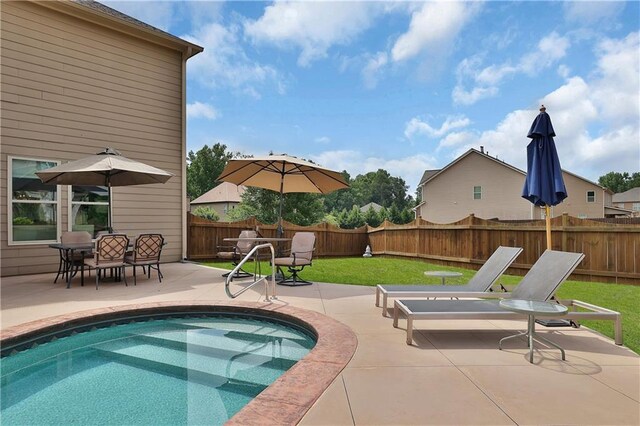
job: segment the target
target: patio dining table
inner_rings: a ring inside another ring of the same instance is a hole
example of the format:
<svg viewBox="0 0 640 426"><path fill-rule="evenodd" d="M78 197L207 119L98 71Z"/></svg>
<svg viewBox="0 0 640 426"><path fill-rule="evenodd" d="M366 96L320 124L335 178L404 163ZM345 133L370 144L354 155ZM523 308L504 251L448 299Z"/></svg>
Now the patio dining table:
<svg viewBox="0 0 640 426"><path fill-rule="evenodd" d="M47 246L65 252L66 259L73 259L76 252L80 253L84 258L84 255L92 252L95 247L95 239L90 242L80 243L52 243ZM67 263L65 271L67 278L67 289L71 288L72 272L72 265ZM82 262L80 267L81 271L81 286L84 286L84 262ZM132 249L134 245L135 240L135 239L130 239L128 249ZM167 244L165 241L163 245Z"/></svg>
<svg viewBox="0 0 640 426"><path fill-rule="evenodd" d="M95 246L95 239L91 242L81 243L55 243L49 244L49 247L65 252L65 257L68 259L73 259L76 252L79 252L84 258L84 255L92 252ZM72 271L72 265L67 261L64 271L67 277L67 289L71 287ZM84 286L84 261L81 264L81 286Z"/></svg>

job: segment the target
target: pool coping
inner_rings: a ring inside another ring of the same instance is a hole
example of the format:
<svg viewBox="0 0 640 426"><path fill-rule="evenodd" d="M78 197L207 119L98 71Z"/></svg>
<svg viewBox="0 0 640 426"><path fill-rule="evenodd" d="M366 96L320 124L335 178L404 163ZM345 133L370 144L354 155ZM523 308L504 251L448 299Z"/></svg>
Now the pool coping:
<svg viewBox="0 0 640 426"><path fill-rule="evenodd" d="M317 343L311 351L227 421L226 425L296 425L321 395L345 367L354 355L357 345L356 335L349 327L321 313L276 303L228 301L177 301L175 302L156 302L100 308L76 312L42 319L14 326L0 331L0 346L17 342L45 333L52 333L94 322L119 318L124 314L148 315L171 312L205 312L209 313L224 312L251 313L255 314L266 313L270 316L309 328L317 337Z"/></svg>

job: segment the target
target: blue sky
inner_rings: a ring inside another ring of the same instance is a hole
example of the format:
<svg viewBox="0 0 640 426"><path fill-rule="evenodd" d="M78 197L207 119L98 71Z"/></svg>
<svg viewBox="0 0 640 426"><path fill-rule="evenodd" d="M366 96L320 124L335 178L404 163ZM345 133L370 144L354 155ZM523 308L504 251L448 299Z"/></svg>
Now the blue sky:
<svg viewBox="0 0 640 426"><path fill-rule="evenodd" d="M526 167L527 132L542 103L546 106L555 128L557 145L562 168L592 180L610 171L640 172L640 2L528 2L486 1L461 2L305 1L301 2L109 1L105 4L204 47L205 51L188 61L188 150L196 151L206 144L225 143L229 150L250 154L284 153L312 160L328 168L347 171L353 176L382 168L404 179L413 192L424 170L442 167L469 149L484 146L488 153L522 169Z"/></svg>

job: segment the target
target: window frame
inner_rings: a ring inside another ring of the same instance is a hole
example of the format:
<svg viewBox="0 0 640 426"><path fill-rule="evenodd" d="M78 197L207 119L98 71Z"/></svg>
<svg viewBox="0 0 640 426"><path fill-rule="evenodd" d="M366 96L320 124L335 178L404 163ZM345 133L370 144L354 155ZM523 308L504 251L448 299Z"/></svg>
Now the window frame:
<svg viewBox="0 0 640 426"><path fill-rule="evenodd" d="M73 186L83 186L81 185L68 185L67 198L67 229L72 232L73 228L73 207L75 204L86 205L107 205L108 214L107 218L107 222L106 226L108 227L109 219L112 215L110 200L106 202L73 202Z"/></svg>
<svg viewBox="0 0 640 426"><path fill-rule="evenodd" d="M597 201L596 195L596 191L594 190L587 190L586 193L586 202L589 203L596 203ZM588 195L591 193L593 193L593 200L591 201L589 200L590 196Z"/></svg>
<svg viewBox="0 0 640 426"><path fill-rule="evenodd" d="M476 186L474 184L472 198L474 200L482 200L482 185ZM479 188L479 192L476 192L476 188ZM476 194L480 196L477 198L476 199Z"/></svg>
<svg viewBox="0 0 640 426"><path fill-rule="evenodd" d="M57 166L62 163L58 160L47 159L36 157L29 157L15 156L7 155L7 246L30 246L48 244L59 242L62 228L62 211L61 192L60 185L56 185L56 201L37 201L29 200L19 201L20 203L31 204L56 204L56 240L13 241L13 206L14 202L13 195L13 160L18 160L55 163Z"/></svg>

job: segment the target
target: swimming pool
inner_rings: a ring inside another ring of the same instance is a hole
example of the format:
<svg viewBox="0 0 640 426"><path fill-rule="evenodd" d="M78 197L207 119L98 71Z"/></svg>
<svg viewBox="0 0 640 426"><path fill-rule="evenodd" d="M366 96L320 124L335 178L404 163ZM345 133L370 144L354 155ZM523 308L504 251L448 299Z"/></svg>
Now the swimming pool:
<svg viewBox="0 0 640 426"><path fill-rule="evenodd" d="M223 424L312 349L317 341L310 331L297 324L253 314L240 314L236 312L172 314L128 317L91 324L47 334L29 342L33 347L1 359L2 393L2 424Z"/></svg>

